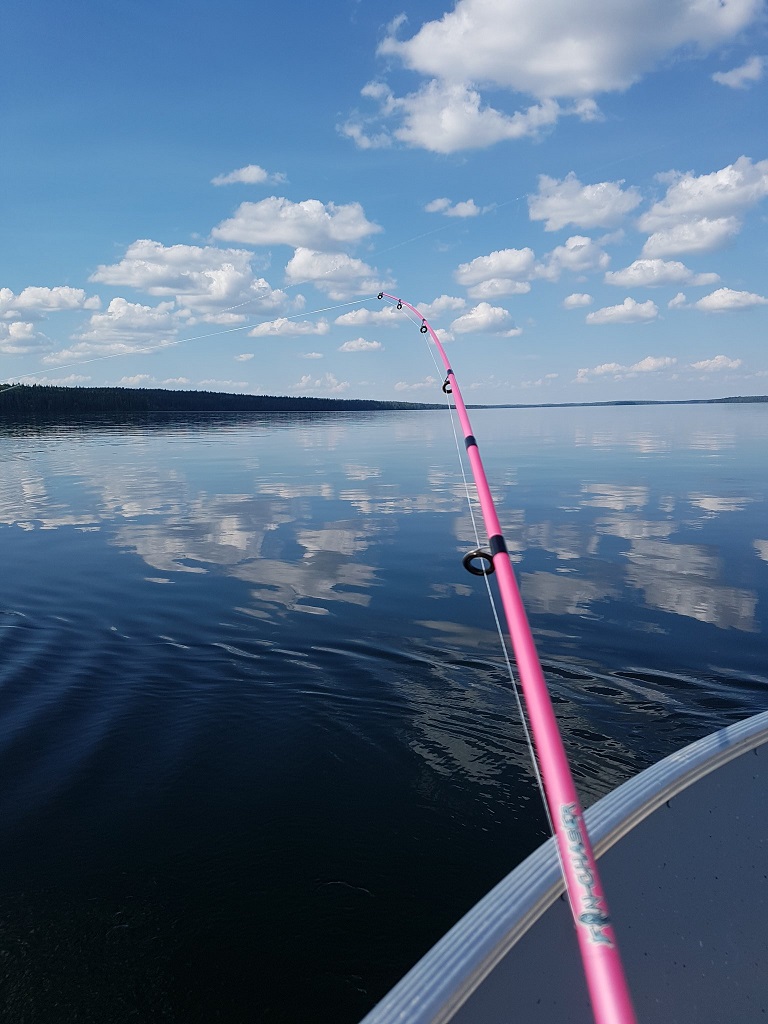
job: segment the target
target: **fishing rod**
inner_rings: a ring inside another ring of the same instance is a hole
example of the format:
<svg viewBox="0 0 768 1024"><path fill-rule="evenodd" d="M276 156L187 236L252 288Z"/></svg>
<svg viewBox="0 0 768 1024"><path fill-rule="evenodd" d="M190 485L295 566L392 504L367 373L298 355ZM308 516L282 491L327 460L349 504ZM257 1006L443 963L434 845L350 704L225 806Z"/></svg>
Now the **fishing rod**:
<svg viewBox="0 0 768 1024"><path fill-rule="evenodd" d="M383 291L377 295L395 302L398 310L406 307L421 321L420 332L431 337L445 368L444 393L452 397L462 428L467 453L488 538L488 550L476 549L465 556L464 565L472 574L485 576L495 573L526 706L546 802L574 920L583 967L596 1024L635 1024L636 1020L595 857L583 819L582 810L552 704L468 413L456 377L436 332L416 308L404 300Z"/></svg>

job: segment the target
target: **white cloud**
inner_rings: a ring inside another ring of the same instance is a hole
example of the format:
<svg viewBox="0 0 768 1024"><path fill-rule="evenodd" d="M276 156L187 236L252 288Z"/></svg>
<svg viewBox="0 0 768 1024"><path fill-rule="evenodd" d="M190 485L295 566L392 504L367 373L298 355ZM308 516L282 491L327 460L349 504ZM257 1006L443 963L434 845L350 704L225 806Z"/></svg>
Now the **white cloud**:
<svg viewBox="0 0 768 1024"><path fill-rule="evenodd" d="M382 343L378 341L367 341L361 337L354 340L348 341L339 346L338 351L346 353L355 352L376 351L384 349Z"/></svg>
<svg viewBox="0 0 768 1024"><path fill-rule="evenodd" d="M688 304L686 295L682 292L678 292L668 303L668 308L671 309L687 308Z"/></svg>
<svg viewBox="0 0 768 1024"><path fill-rule="evenodd" d="M630 366L629 370L634 373L647 372L656 372L663 369L668 369L674 366L677 362L676 358L670 357L662 357L648 356L638 362Z"/></svg>
<svg viewBox="0 0 768 1024"><path fill-rule="evenodd" d="M212 179L211 183L216 186L240 183L247 184L280 183L285 181L285 175L281 173L271 174L258 165L251 164L224 174L218 175Z"/></svg>
<svg viewBox="0 0 768 1024"><path fill-rule="evenodd" d="M333 394L342 392L346 390L350 387L350 382L346 381L341 381L331 373L326 373L321 377L314 380L310 374L303 375L298 382L291 389L301 391L320 391Z"/></svg>
<svg viewBox="0 0 768 1024"><path fill-rule="evenodd" d="M336 318L335 324L342 326L361 327L375 325L399 326L402 321L402 316L394 306L386 305L374 310L363 308L350 311Z"/></svg>
<svg viewBox="0 0 768 1024"><path fill-rule="evenodd" d="M66 286L48 287L28 286L17 295L9 288L0 288L0 319L15 320L24 317L38 318L50 312L81 309L99 309L101 300L96 296L88 297L84 290Z"/></svg>
<svg viewBox="0 0 768 1024"><path fill-rule="evenodd" d="M643 247L642 253L644 257L659 258L687 253L710 252L720 248L730 241L741 230L741 221L735 217L713 219L705 218L679 224L667 230L656 232L650 235Z"/></svg>
<svg viewBox="0 0 768 1024"><path fill-rule="evenodd" d="M406 68L422 76L422 82L413 92L398 98L384 81L370 82L361 93L379 105L377 118L362 118L356 113L340 130L363 149L390 145L394 139L440 153L485 147L501 141L536 136L567 114L591 121L600 117L594 98L600 93L624 90L674 55L685 59L711 50L733 39L762 14L764 0L646 0L641 4L628 0L457 0L452 11L424 24L410 39L396 37L405 22L394 20L378 50L380 56L398 58ZM501 109L505 93L534 97L536 103L513 113ZM484 100L483 89L494 89L495 108Z"/></svg>
<svg viewBox="0 0 768 1024"><path fill-rule="evenodd" d="M317 249L336 249L343 245L358 242L370 235L381 231L380 226L367 220L361 205L356 202L342 205L328 204L312 199L295 203L283 197L272 196L259 202L247 202L240 205L232 218L224 221L211 232L215 238L252 245L272 245L279 244Z"/></svg>
<svg viewBox="0 0 768 1024"><path fill-rule="evenodd" d="M174 302L163 302L154 307L133 303L119 297L113 299L105 312L92 315L84 329L72 337L77 344L44 357L44 362L51 363L66 359L86 358L93 355L104 356L156 351L173 343L183 322L179 313L174 310Z"/></svg>
<svg viewBox="0 0 768 1024"><path fill-rule="evenodd" d="M584 293L572 293L563 300L563 307L567 309L573 309L591 305L594 300L591 295Z"/></svg>
<svg viewBox="0 0 768 1024"><path fill-rule="evenodd" d="M532 250L527 247L523 249L508 249L495 251L486 256L477 257L468 263L461 264L454 273L455 281L468 289L471 298L490 299L506 295L527 293L530 289L529 279L537 273L536 259Z"/></svg>
<svg viewBox="0 0 768 1024"><path fill-rule="evenodd" d="M744 291L736 291L729 288L721 288L693 303L694 307L705 312L712 312L717 313L735 310L742 310L768 304L768 298L752 293Z"/></svg>
<svg viewBox="0 0 768 1024"><path fill-rule="evenodd" d="M641 195L635 187L622 191L623 181L583 185L572 171L562 181L540 174L538 193L528 197L529 215L532 221L545 221L545 230L550 231L558 230L570 224L584 228L605 227L615 226L641 202Z"/></svg>
<svg viewBox="0 0 768 1024"><path fill-rule="evenodd" d="M0 323L0 353L14 355L33 352L49 344L48 339L43 335L37 332L33 323L21 321L15 321L10 323Z"/></svg>
<svg viewBox="0 0 768 1024"><path fill-rule="evenodd" d="M473 199L455 203L446 198L438 198L424 206L425 212L434 213L442 213L444 216L461 218L474 217L486 212L492 207L478 207Z"/></svg>
<svg viewBox="0 0 768 1024"><path fill-rule="evenodd" d="M651 234L643 249L643 256L662 257L687 252L711 251L727 243L740 231L744 214L768 195L768 160L753 163L749 157L741 156L733 163L713 172L697 176L690 172L672 171L658 177L669 184L665 196L638 219L638 228Z"/></svg>
<svg viewBox="0 0 768 1024"><path fill-rule="evenodd" d="M322 318L315 321L301 321L283 317L259 324L247 333L249 337L284 336L324 335L329 334L330 328L328 321Z"/></svg>
<svg viewBox="0 0 768 1024"><path fill-rule="evenodd" d="M239 249L221 249L211 246L200 247L181 244L167 247L151 239L141 239L131 243L124 256L117 264L99 266L89 280L114 286L127 286L158 297L175 297L179 302L203 314L213 314L223 308L252 302L257 309L275 309L287 303L285 291L273 290L265 279L255 277L251 266L254 256L251 252ZM241 322L243 318L232 316L232 322Z"/></svg>
<svg viewBox="0 0 768 1024"><path fill-rule="evenodd" d="M119 379L118 386L139 387L155 382L155 378L148 374L137 374L132 376L125 376Z"/></svg>
<svg viewBox="0 0 768 1024"><path fill-rule="evenodd" d="M52 386L68 387L85 385L92 380L91 376L71 373L63 377L55 377L41 376L36 378L36 383Z"/></svg>
<svg viewBox="0 0 768 1024"><path fill-rule="evenodd" d="M318 352L309 352L301 354L301 358L315 360L324 358L323 354Z"/></svg>
<svg viewBox="0 0 768 1024"><path fill-rule="evenodd" d="M431 376L428 376L421 381L411 383L404 381L399 381L395 383L394 387L396 391L427 390L436 389L438 385L437 379Z"/></svg>
<svg viewBox="0 0 768 1024"><path fill-rule="evenodd" d="M600 325L620 323L628 323L647 322L656 318L658 314L658 307L650 300L640 303L628 296L622 304L602 308L586 315L586 323L594 325Z"/></svg>
<svg viewBox="0 0 768 1024"><path fill-rule="evenodd" d="M643 373L652 373L673 369L677 363L676 358L667 356L653 356L649 355L635 363L628 366L614 362L601 364L592 368L582 368L577 371L576 383L588 383L596 378L611 377L615 380L622 380L634 377Z"/></svg>
<svg viewBox="0 0 768 1024"><path fill-rule="evenodd" d="M610 258L603 250L600 245L588 237L576 235L567 239L564 245L557 247L545 257L537 271L539 276L556 281L564 270L577 274L583 274L598 270L605 270L610 262Z"/></svg>
<svg viewBox="0 0 768 1024"><path fill-rule="evenodd" d="M434 319L446 314L453 315L466 307L466 302L463 298L450 296L444 294L429 303L419 303L417 307L422 316L427 319Z"/></svg>
<svg viewBox="0 0 768 1024"><path fill-rule="evenodd" d="M451 331L456 334L471 333L492 333L501 334L506 337L518 336L523 331L512 324L510 313L502 307L491 306L488 302L482 302L452 322Z"/></svg>
<svg viewBox="0 0 768 1024"><path fill-rule="evenodd" d="M393 282L379 276L379 272L359 259L350 257L345 254L322 252L300 247L295 252L285 269L287 279L291 284L310 283L317 288L328 293L329 297L335 301L344 301L362 294L373 293L393 287Z"/></svg>
<svg viewBox="0 0 768 1024"><path fill-rule="evenodd" d="M732 164L712 173L696 176L691 172L682 173L674 171L662 176L670 183L664 198L654 204L652 208L638 219L638 225L642 231L656 231L680 223L683 219L696 221L702 218L718 218L741 214L755 205L768 194L768 159L754 164L749 157L741 156Z"/></svg>
<svg viewBox="0 0 768 1024"><path fill-rule="evenodd" d="M673 284L686 284L694 286L701 286L713 284L719 280L719 276L714 273L695 274L681 262L664 261L660 259L640 259L621 270L606 273L605 280L608 284L624 287L652 287Z"/></svg>
<svg viewBox="0 0 768 1024"><path fill-rule="evenodd" d="M468 84L442 82L433 79L416 91L401 98L396 97L385 88L363 90L364 94L379 101L381 117L399 117L400 125L393 130L394 138L410 146L423 148L433 152L448 154L466 149L485 148L500 141L537 136L553 126L563 114L583 114L575 108L563 109L555 100L547 99L510 115L483 103L480 93ZM383 144L388 133L366 134L362 122L348 122L342 130L362 148L372 148Z"/></svg>
<svg viewBox="0 0 768 1024"><path fill-rule="evenodd" d="M227 389L242 390L251 387L248 381L239 381L224 379L205 379L197 382L197 387L209 390L218 390Z"/></svg>
<svg viewBox="0 0 768 1024"><path fill-rule="evenodd" d="M691 367L696 370L707 372L717 372L725 370L737 369L743 364L741 359L733 359L721 354L714 357L692 363Z"/></svg>
<svg viewBox="0 0 768 1024"><path fill-rule="evenodd" d="M242 362L246 362L251 360L255 357L255 353L241 353L234 356L235 361Z"/></svg>
<svg viewBox="0 0 768 1024"><path fill-rule="evenodd" d="M713 81L728 87L738 89L745 89L762 80L765 68L766 58L762 56L754 55L747 59L745 63L727 72L717 72L712 75Z"/></svg>
<svg viewBox="0 0 768 1024"><path fill-rule="evenodd" d="M539 97L589 97L601 92L624 90L674 52L707 51L730 39L757 19L763 9L762 0L733 0L703 3L699 0L646 0L641 5L629 0L520 0L505 4L485 0L458 0L453 10L437 21L427 22L411 39L399 40L394 36L400 26L391 29L379 48L383 55L399 57L405 66L425 76L449 83L481 82Z"/></svg>

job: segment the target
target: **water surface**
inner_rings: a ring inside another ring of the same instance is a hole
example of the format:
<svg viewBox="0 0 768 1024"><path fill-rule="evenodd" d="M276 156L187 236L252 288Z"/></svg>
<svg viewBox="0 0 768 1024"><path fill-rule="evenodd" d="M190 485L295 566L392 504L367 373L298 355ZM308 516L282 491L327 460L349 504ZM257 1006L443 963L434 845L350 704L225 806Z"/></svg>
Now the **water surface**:
<svg viewBox="0 0 768 1024"><path fill-rule="evenodd" d="M448 414L427 412L304 416L153 417L125 423L3 428L0 437L0 1008L9 1022L354 1022L478 898L541 841L546 827L483 584L462 569L461 555L476 544ZM766 705L765 627L768 562L765 458L768 408L756 405L476 411L472 420L585 804L666 753Z"/></svg>

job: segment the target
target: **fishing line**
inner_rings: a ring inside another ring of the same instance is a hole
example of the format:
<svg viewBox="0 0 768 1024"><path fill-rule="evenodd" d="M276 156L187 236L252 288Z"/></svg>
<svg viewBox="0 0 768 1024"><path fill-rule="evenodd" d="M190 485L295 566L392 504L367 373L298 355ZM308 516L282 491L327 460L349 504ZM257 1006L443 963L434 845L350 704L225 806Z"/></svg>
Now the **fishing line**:
<svg viewBox="0 0 768 1024"><path fill-rule="evenodd" d="M420 333L429 334L446 370L442 390L451 397L463 431L466 454L477 491L477 497L488 538L488 551L479 547L465 556L463 564L474 576L495 573L528 718L546 803L559 852L563 880L567 891L584 973L596 1024L635 1024L635 1017L595 857L583 817L583 812L545 679L469 416L454 372L438 336L416 307L382 290L377 298L395 301L398 309L408 308L421 322Z"/></svg>
<svg viewBox="0 0 768 1024"><path fill-rule="evenodd" d="M209 339L256 328L271 321L263 320L256 323L251 323L206 334L173 340L159 346L127 352L111 353L73 361L49 367L46 369L22 375L17 382L1 390L1 394L22 386L24 381L48 373L67 368L82 366L111 359L140 355L148 355L191 342ZM278 319L289 320L316 315L324 312L359 304L368 301L374 296L366 296L362 298L285 316ZM239 307L233 306L219 312L227 312Z"/></svg>
<svg viewBox="0 0 768 1024"><path fill-rule="evenodd" d="M483 578L502 654L522 727L530 761L548 824L550 836L554 837L555 831L547 800L543 781L522 698L510 658L497 607L489 581L489 574L484 573ZM463 483L471 525L477 549L481 548L481 544L474 504L477 499L477 494L473 497L461 452L455 414L455 407L450 393L446 392L445 397L457 455L457 460ZM422 334L426 348L435 368L435 372L439 376L441 371L433 347L429 341L428 335ZM402 310L415 326L421 325L407 308Z"/></svg>

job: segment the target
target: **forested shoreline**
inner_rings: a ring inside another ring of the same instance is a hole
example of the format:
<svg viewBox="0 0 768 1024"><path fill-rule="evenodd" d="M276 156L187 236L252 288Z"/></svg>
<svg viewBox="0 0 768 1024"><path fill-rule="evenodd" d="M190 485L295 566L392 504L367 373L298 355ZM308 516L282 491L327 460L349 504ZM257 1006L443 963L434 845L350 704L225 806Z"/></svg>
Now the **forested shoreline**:
<svg viewBox="0 0 768 1024"><path fill-rule="evenodd" d="M407 410L444 407L417 403L350 399L274 396L120 387L70 387L43 385L18 385L0 384L0 419L24 419L30 417L55 419L95 415L119 416L125 414L165 412L310 412Z"/></svg>
<svg viewBox="0 0 768 1024"><path fill-rule="evenodd" d="M146 413L174 413L279 412L292 413L355 411L391 411L440 409L445 407L443 403L421 403L357 399L275 396L121 387L71 387L35 384L0 384L0 421L22 421L28 419L58 420L94 416L118 417ZM743 404L768 402L768 396L734 396L725 398L678 400L623 400L598 402L505 404L489 406L471 405L470 408L560 408L602 406L615 406L717 404Z"/></svg>

